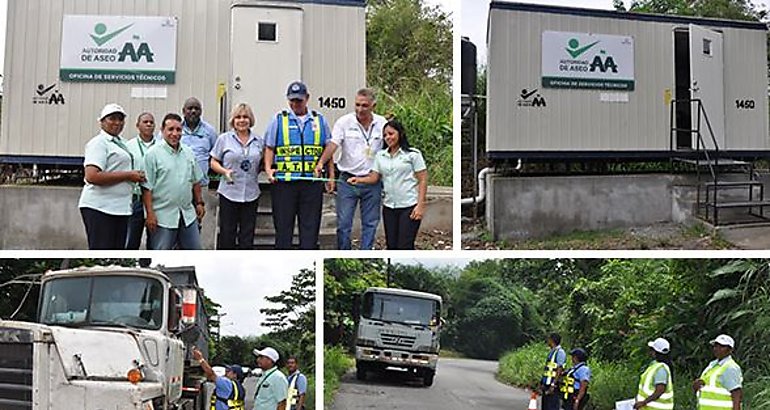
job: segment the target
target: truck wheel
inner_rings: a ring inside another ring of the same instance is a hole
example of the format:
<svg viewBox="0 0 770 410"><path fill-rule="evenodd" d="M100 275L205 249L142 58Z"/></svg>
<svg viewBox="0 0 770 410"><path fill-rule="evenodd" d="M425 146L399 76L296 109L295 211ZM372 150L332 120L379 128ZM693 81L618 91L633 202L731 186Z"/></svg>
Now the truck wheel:
<svg viewBox="0 0 770 410"><path fill-rule="evenodd" d="M434 379L435 371L431 370L425 370L423 373L423 383L425 387L429 387L432 386Z"/></svg>
<svg viewBox="0 0 770 410"><path fill-rule="evenodd" d="M366 378L367 369L365 365L361 363L357 363L356 368L356 379L359 380L364 381Z"/></svg>

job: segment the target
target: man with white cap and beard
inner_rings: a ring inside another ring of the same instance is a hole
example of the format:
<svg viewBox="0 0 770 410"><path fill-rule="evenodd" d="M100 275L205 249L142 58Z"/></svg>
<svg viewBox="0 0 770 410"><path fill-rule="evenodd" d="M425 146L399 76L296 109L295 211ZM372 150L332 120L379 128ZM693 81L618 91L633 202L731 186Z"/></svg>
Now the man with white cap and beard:
<svg viewBox="0 0 770 410"><path fill-rule="evenodd" d="M711 341L713 353L716 359L711 362L702 373L700 377L693 382L693 389L698 397L698 410L712 410L725 409L740 410L742 398L742 372L740 366L730 357L736 345L733 338L725 334L721 334Z"/></svg>
<svg viewBox="0 0 770 410"><path fill-rule="evenodd" d="M262 376L257 380L255 397L254 398L254 410L287 410L287 400L288 384L286 376L278 369L277 364L279 357L278 351L271 347L267 347L261 350L255 349L252 351L257 357L256 361L259 368L262 369Z"/></svg>

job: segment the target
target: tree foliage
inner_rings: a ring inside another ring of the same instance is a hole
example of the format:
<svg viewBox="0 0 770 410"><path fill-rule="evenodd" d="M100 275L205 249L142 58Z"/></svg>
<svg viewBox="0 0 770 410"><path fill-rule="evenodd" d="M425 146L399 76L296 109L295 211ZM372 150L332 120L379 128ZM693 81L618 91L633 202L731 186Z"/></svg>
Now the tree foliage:
<svg viewBox="0 0 770 410"><path fill-rule="evenodd" d="M450 88L452 76L452 21L449 15L438 7L426 6L422 0L374 0L367 3L367 73L368 85L379 92L377 112L388 117L395 117L404 125L411 145L421 150L428 166L429 184L450 186L452 182L452 100Z"/></svg>
<svg viewBox="0 0 770 410"><path fill-rule="evenodd" d="M629 11L665 14L671 14L691 16L708 17L736 20L744 20L759 21L764 20L767 16L767 10L761 9L756 6L749 0L704 0L700 1L682 0L634 0L630 2ZM619 10L625 10L624 3L622 0L613 0L614 7Z"/></svg>

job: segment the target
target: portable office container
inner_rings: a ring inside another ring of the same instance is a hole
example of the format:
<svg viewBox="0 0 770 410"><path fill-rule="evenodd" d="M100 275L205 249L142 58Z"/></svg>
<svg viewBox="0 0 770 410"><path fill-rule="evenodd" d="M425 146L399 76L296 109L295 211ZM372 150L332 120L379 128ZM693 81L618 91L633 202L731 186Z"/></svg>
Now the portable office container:
<svg viewBox="0 0 770 410"><path fill-rule="evenodd" d="M157 124L167 112L180 113L184 100L192 96L200 98L203 108L203 118L220 130L226 130L230 107L239 102L248 102L256 112L256 132L261 134L275 111L287 108L286 91L289 82L300 79L307 83L311 95L309 107L323 113L330 122L352 109L356 90L365 85L365 0L63 0L9 1L0 148L0 162L33 164L82 165L84 144L100 130L97 118L102 107L109 102L121 104L128 112L123 137L135 136L136 117L145 110L154 113Z"/></svg>
<svg viewBox="0 0 770 410"><path fill-rule="evenodd" d="M767 157L769 153L767 94L767 28L764 23L536 5L493 1L490 6L488 25L488 89L486 150L491 159L642 159L667 158L692 152L698 145L697 133L686 131L698 129L698 110L696 104L679 103L680 99L701 100L720 151L740 157ZM716 149L702 117L700 128L706 148ZM676 100L672 122L670 106Z"/></svg>

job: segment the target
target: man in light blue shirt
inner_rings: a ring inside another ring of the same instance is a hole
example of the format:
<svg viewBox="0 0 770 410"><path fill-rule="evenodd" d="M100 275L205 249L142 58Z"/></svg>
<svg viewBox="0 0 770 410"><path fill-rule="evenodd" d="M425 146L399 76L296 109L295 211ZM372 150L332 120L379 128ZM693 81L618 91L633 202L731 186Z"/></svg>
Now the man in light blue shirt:
<svg viewBox="0 0 770 410"><path fill-rule="evenodd" d="M287 359L287 368L290 374L288 375L287 379L289 386L288 394L289 410L304 410L307 388L307 377L299 371L297 358L292 356Z"/></svg>
<svg viewBox="0 0 770 410"><path fill-rule="evenodd" d="M181 142L186 146L191 149L202 173L201 186L206 188L209 183L208 173L209 169L210 153L215 144L218 135L215 129L208 123L201 118L202 112L202 107L200 101L194 97L190 97L185 102L182 110L184 117Z"/></svg>
<svg viewBox="0 0 770 410"><path fill-rule="evenodd" d="M287 410L286 404L288 389L288 384L286 376L279 370L276 364L279 359L279 355L277 351L270 347L259 350L255 348L253 352L257 357L257 363L259 367L263 371L262 375L257 381L254 402L254 410Z"/></svg>
<svg viewBox="0 0 770 410"><path fill-rule="evenodd" d="M182 119L175 113L165 115L162 123L163 141L152 147L146 154L144 164L147 181L143 185L143 200L146 213L146 224L149 234L149 248L156 250L174 249L177 244L180 249L201 249L200 238L197 223L205 215L205 205L202 199L200 180L202 175L189 148L180 143L182 131Z"/></svg>

